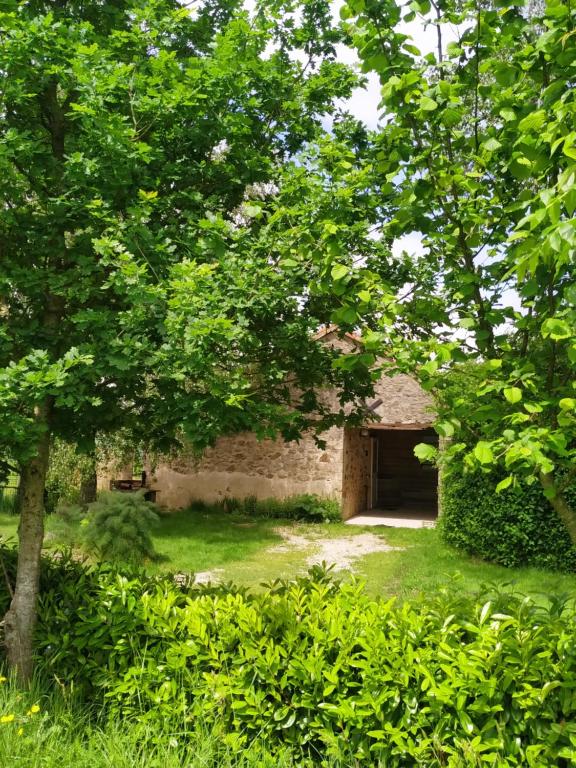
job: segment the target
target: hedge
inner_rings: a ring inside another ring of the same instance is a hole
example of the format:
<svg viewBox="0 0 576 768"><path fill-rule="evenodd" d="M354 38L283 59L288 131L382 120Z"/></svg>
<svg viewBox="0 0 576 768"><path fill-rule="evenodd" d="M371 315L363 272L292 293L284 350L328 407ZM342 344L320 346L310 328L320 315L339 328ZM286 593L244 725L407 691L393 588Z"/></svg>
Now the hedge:
<svg viewBox="0 0 576 768"><path fill-rule="evenodd" d="M463 473L454 468L444 477L442 492L442 513L439 526L445 541L459 549L487 560L510 567L531 566L566 571L576 571L576 550L572 545L567 531L537 484L531 485L522 484L518 489L508 489L496 494L495 487L502 478L495 473ZM567 491L572 501L576 505L576 488Z"/></svg>
<svg viewBox="0 0 576 768"><path fill-rule="evenodd" d="M571 766L576 762L576 615L573 606L554 601L547 608L509 594L482 595L476 601L458 594L443 593L410 603L369 599L358 584L339 585L320 569L292 582L278 582L257 595L229 587L209 589L179 586L167 578L149 578L102 568L89 570L67 561L59 564L45 563L37 642L39 672L64 687L80 691L95 705L106 703L112 718L148 718L158 722L199 722L219 730L228 745L240 751L256 739L264 739L271 750L288 748L308 764L322 765L324 756L348 756L353 764L392 768L458 766ZM3 552L9 573L13 572L14 553ZM6 605L8 597L0 591L0 604Z"/></svg>

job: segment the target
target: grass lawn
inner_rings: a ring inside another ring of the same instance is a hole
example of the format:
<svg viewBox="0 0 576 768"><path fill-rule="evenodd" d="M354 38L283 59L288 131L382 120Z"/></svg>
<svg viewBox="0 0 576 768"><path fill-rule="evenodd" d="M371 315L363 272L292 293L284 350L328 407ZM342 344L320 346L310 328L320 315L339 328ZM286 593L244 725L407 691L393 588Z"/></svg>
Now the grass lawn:
<svg viewBox="0 0 576 768"><path fill-rule="evenodd" d="M13 515L5 512L0 512L0 534L3 538L16 540L18 523L19 519L17 515Z"/></svg>
<svg viewBox="0 0 576 768"><path fill-rule="evenodd" d="M385 553L376 553L365 556L358 565L358 572L366 580L367 588L371 594L406 597L420 593L429 593L435 591L451 582L456 582L460 590L474 591L484 584L510 585L517 591L537 598L543 595L569 593L576 596L576 574L565 574L534 568L504 568L461 553L443 543L437 530L428 528L419 529L377 528L378 533L392 545L404 549Z"/></svg>
<svg viewBox="0 0 576 768"><path fill-rule="evenodd" d="M252 520L228 514L185 511L164 518L154 537L155 548L166 559L151 566L152 570L199 572L214 571L219 581L233 581L254 587L277 578L286 578L306 570L306 559L312 554L319 540L327 538L348 538L368 533L382 539L398 550L368 554L354 562L355 573L366 582L366 587L370 594L405 598L422 592L427 593L437 590L448 583L456 581L460 590L477 591L482 584L509 584L519 591L536 597L547 594L576 593L576 575L555 573L534 568L510 569L495 565L461 554L441 541L438 531L428 528L419 529L349 526L342 524L305 524L276 520ZM293 548L283 540L278 528L309 541L309 547Z"/></svg>
<svg viewBox="0 0 576 768"><path fill-rule="evenodd" d="M254 588L277 578L288 578L307 570L306 559L313 554L320 540L348 538L368 533L378 537L397 550L371 553L355 560L353 566L356 575L365 581L367 591L373 595L408 597L421 593L431 593L452 582L456 582L460 590L476 591L484 584L512 585L518 591L535 596L569 593L576 594L576 574L562 574L533 568L511 569L487 563L459 553L442 542L436 530L349 526L340 523L326 524L301 524L288 521L263 519L251 520L239 515L195 510L164 515L153 537L155 547L162 560L146 565L151 572L211 573L220 582L234 581ZM16 540L18 517L0 513L0 535ZM298 538L301 544L295 547L283 539L282 530ZM53 516L46 519L46 530L51 533L56 526ZM51 540L46 547L57 547L57 541Z"/></svg>

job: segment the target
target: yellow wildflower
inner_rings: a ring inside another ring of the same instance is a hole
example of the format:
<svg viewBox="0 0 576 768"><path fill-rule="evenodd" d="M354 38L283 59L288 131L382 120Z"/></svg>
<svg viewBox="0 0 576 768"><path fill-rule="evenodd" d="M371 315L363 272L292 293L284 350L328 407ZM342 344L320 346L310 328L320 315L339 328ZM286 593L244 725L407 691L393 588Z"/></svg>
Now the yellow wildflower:
<svg viewBox="0 0 576 768"><path fill-rule="evenodd" d="M21 727L20 727L17 732L18 737L19 736L22 736L24 731L25 730Z"/></svg>
<svg viewBox="0 0 576 768"><path fill-rule="evenodd" d="M7 678L4 676L0 676L0 683L6 682Z"/></svg>
<svg viewBox="0 0 576 768"><path fill-rule="evenodd" d="M26 714L29 716L30 715L38 713L40 710L40 709L39 705L35 704L31 706L31 707Z"/></svg>
<svg viewBox="0 0 576 768"><path fill-rule="evenodd" d="M13 722L15 718L14 714L7 714L9 715L4 715L0 717L0 723L8 723Z"/></svg>

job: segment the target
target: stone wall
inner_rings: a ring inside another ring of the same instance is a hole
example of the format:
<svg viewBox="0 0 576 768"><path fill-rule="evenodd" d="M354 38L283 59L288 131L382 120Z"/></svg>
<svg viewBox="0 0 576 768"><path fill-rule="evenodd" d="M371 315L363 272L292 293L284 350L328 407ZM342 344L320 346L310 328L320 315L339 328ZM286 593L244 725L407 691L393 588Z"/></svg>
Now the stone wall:
<svg viewBox="0 0 576 768"><path fill-rule="evenodd" d="M417 381L405 374L399 374L392 377L383 376L375 387L375 394L373 402L381 399L383 403L373 410L380 420L368 426L389 425L399 426L404 424L408 425L417 424L424 426L432 424L434 403L431 395L422 388Z"/></svg>
<svg viewBox="0 0 576 768"><path fill-rule="evenodd" d="M276 497L281 498L303 493L309 493L340 498L342 491L342 465L343 431L334 427L322 436L328 445L325 450L318 449L311 437L305 437L299 443L268 440L258 441L253 433L245 433L220 438L200 459L191 455L182 454L157 466L150 482L159 490L158 503L170 508L184 508L196 499L212 502L227 497L243 498L252 494L259 498Z"/></svg>
<svg viewBox="0 0 576 768"><path fill-rule="evenodd" d="M196 499L212 502L227 497L243 498L250 495L281 498L302 493L312 493L341 499L345 519L362 511L369 505L370 463L370 437L361 435L361 430L333 428L321 436L327 443L326 451L318 449L310 436L297 443L267 440L259 442L253 434L245 433L221 438L200 458L184 453L175 458L167 459L156 467L154 474L149 472L150 483L159 490L158 503L169 508L184 508ZM371 429L417 425L421 428L433 422L432 399L411 376L403 375L384 377L376 384L374 398L366 404L382 401L373 411L378 419L365 425ZM352 351L358 340L351 337L341 339L331 330L322 338L339 349ZM322 400L337 409L337 399L332 391L322 392ZM107 485L109 477L100 477L100 486Z"/></svg>
<svg viewBox="0 0 576 768"><path fill-rule="evenodd" d="M371 442L368 434L362 434L365 430L346 428L344 432L342 484L342 519L347 519L366 510L369 506L370 492L371 462Z"/></svg>

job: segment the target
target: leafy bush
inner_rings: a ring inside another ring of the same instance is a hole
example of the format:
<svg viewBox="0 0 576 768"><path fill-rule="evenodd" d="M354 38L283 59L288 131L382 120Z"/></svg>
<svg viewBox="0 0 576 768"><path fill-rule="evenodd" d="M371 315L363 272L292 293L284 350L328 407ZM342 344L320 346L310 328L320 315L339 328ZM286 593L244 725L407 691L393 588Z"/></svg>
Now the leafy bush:
<svg viewBox="0 0 576 768"><path fill-rule="evenodd" d="M269 498L261 500L252 495L241 499L226 497L212 507L230 513L237 513L246 515L250 517L259 517L273 519L289 519L307 522L336 522L341 520L341 507L337 500L312 494L302 494L282 499L274 498ZM197 503L193 502L192 508L197 508Z"/></svg>
<svg viewBox="0 0 576 768"><path fill-rule="evenodd" d="M40 673L84 692L95 704L107 701L114 716L137 715L147 723L196 722L220 727L239 750L256 737L264 739L271 749L289 749L316 761L349 750L360 765L407 766L570 766L576 759L576 612L558 600L543 608L512 594L483 595L478 602L464 596L446 593L404 605L369 599L358 584L337 584L317 568L312 577L272 584L259 595L226 588L180 587L168 578L150 579L104 567L88 570L67 561L60 564L44 563L38 639ZM7 571L13 575L14 558L7 552Z"/></svg>
<svg viewBox="0 0 576 768"><path fill-rule="evenodd" d="M98 555L101 559L131 563L141 562L145 558L155 558L156 556L150 533L159 520L154 505L144 499L144 491L126 493L118 492L106 492L101 494L97 501L88 506L88 512L81 524L82 528L81 542L85 549Z"/></svg>
<svg viewBox="0 0 576 768"><path fill-rule="evenodd" d="M443 484L442 503L442 514L439 521L443 538L452 545L466 552L509 567L527 565L567 571L576 571L576 551L571 544L568 533L538 486L521 485L519 489L508 489L499 493L495 493L495 486L501 478L495 474L459 473L455 468L446 477ZM573 488L569 493L576 503L576 494Z"/></svg>
<svg viewBox="0 0 576 768"><path fill-rule="evenodd" d="M46 483L46 511L51 514L61 505L73 505L78 503L80 499L80 488L83 474L86 470L88 464L86 456L77 453L75 446L62 440L55 439L51 446L50 461Z"/></svg>

